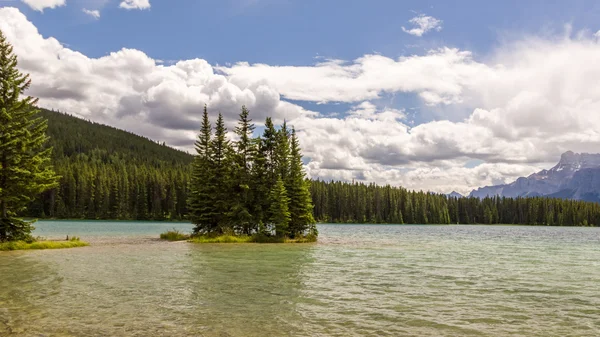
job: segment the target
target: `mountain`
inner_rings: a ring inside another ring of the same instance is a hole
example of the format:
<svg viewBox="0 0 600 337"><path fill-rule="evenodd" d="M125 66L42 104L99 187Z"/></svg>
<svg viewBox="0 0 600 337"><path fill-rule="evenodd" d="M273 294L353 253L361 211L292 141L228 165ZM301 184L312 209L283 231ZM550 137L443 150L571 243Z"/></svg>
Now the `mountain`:
<svg viewBox="0 0 600 337"><path fill-rule="evenodd" d="M469 196L481 198L497 195L507 197L526 197L541 196L590 201L600 201L600 154L578 153L567 151L561 155L560 162L549 170L543 170L526 177L521 177L509 184L482 187L471 192Z"/></svg>
<svg viewBox="0 0 600 337"><path fill-rule="evenodd" d="M462 198L463 196L463 195L455 191L451 191L453 192L446 194L447 197L456 198Z"/></svg>

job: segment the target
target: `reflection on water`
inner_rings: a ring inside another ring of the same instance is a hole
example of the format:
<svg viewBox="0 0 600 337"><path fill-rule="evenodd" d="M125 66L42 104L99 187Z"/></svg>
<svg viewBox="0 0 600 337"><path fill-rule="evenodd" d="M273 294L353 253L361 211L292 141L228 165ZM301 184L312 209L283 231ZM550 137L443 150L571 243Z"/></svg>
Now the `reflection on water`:
<svg viewBox="0 0 600 337"><path fill-rule="evenodd" d="M320 242L316 244L282 245L234 244L200 245L164 242L153 240L167 224L157 225L120 223L128 228L102 231L111 223L81 223L91 235L92 246L78 249L0 253L0 336L148 336L155 335L186 336L528 336L600 336L600 299L597 292L600 279L600 230L585 228L451 226L412 226L322 225ZM52 223L52 233L61 236L72 232L74 223ZM115 232L128 232L127 238L113 244Z"/></svg>

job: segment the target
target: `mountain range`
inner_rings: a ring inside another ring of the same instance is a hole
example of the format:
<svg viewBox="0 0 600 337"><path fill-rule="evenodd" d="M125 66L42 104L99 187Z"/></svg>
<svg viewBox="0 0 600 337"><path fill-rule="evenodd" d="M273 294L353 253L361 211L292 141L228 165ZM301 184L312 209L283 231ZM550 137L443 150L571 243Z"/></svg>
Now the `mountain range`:
<svg viewBox="0 0 600 337"><path fill-rule="evenodd" d="M545 196L549 197L589 201L600 202L600 154L580 153L575 153L571 151L567 151L561 155L560 162L549 170L543 170L526 177L521 177L512 183L506 184L482 187L472 191L469 196L474 197L483 198L487 196L522 197Z"/></svg>

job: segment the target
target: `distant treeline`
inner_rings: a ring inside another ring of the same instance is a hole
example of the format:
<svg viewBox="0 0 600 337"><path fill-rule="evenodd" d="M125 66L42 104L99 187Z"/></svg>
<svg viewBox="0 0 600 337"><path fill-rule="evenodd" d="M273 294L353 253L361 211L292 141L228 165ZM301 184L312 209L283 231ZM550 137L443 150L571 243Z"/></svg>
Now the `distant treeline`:
<svg viewBox="0 0 600 337"><path fill-rule="evenodd" d="M600 222L600 204L589 202L539 197L518 198L490 197L482 199L476 198L455 198L440 194L410 191L400 187L382 186L372 184L312 181L311 190L314 207L314 214L316 221L335 223L379 223L410 224L511 224L574 226L598 226Z"/></svg>
<svg viewBox="0 0 600 337"><path fill-rule="evenodd" d="M193 156L139 136L114 128L90 122L56 112L42 111L42 115L49 120L50 145L54 147L53 161L56 172L61 176L60 187L45 193L36 200L23 215L44 218L155 220L185 220L187 216L187 202ZM529 198L451 198L439 194L409 191L401 187L379 186L372 184L312 181L310 187L314 208L314 216L317 221L339 223L474 224L516 224L582 226L600 226L600 205L596 203L539 197Z"/></svg>

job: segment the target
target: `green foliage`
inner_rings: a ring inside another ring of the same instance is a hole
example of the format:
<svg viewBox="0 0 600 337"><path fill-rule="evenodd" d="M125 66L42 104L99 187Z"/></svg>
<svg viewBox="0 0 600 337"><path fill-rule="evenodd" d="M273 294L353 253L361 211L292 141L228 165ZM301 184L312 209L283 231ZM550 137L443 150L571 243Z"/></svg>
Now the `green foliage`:
<svg viewBox="0 0 600 337"><path fill-rule="evenodd" d="M281 178L279 177L270 192L269 197L270 206L269 213L269 223L275 227L275 232L277 237L283 237L288 235L288 227L290 220L290 214L288 206L290 200L287 196L287 193L285 187Z"/></svg>
<svg viewBox="0 0 600 337"><path fill-rule="evenodd" d="M190 235L181 232L178 230L174 229L160 234L160 239L170 241L182 241L190 239Z"/></svg>
<svg viewBox="0 0 600 337"><path fill-rule="evenodd" d="M314 204L314 217L320 221L334 223L397 223L420 224L511 224L574 226L600 226L600 204L588 202L540 197L520 198L488 197L483 199L473 198L454 198L439 194L413 191L409 191L401 187L379 186L372 184L333 182L311 181L310 190Z"/></svg>
<svg viewBox="0 0 600 337"><path fill-rule="evenodd" d="M193 156L121 130L95 123L90 122L65 114L41 109L41 115L48 120L49 145L54 148L52 163L57 173L61 176L58 187L41 194L19 215L40 218L97 219L141 220L182 220L188 212L186 202Z"/></svg>
<svg viewBox="0 0 600 337"><path fill-rule="evenodd" d="M298 139L296 135L295 129L292 129L291 142L291 147L289 163L289 173L286 186L287 195L289 198L289 204L290 218L289 229L290 237L300 236L307 231L316 237L318 232L315 226L316 222L313 215L313 209L312 198L309 189L309 184L305 179L305 175L303 167L301 150Z"/></svg>
<svg viewBox="0 0 600 337"><path fill-rule="evenodd" d="M68 241L36 241L32 242L22 241L12 241L0 243L0 251L23 250L52 249L59 249L81 247L90 245L87 242L81 241L78 239L72 239Z"/></svg>
<svg viewBox="0 0 600 337"><path fill-rule="evenodd" d="M17 212L24 210L33 198L40 193L56 186L57 182L57 177L50 165L52 148L45 146L48 138L46 135L47 121L37 115L39 111L34 108L37 100L28 96L20 97L29 87L31 82L28 74L22 74L17 68L17 58L12 47L0 30L0 242L28 238L33 228L31 224L15 218Z"/></svg>
<svg viewBox="0 0 600 337"><path fill-rule="evenodd" d="M189 213L188 218L195 224L194 233L200 233L207 230L215 216L213 208L213 188L209 183L212 176L212 154L211 150L212 136L212 127L209 120L207 108L205 105L203 113L201 131L195 144L196 154L192 166L192 173L190 181L190 189L188 199L188 207Z"/></svg>
<svg viewBox="0 0 600 337"><path fill-rule="evenodd" d="M188 200L191 212L190 218L195 225L194 235L198 237L212 237L227 234L248 236L260 234L260 240L273 241L273 236L279 239L304 236L309 231L315 238L317 234L308 187L305 181L300 151L295 132L291 133L284 122L280 130L276 130L270 118L265 120L265 130L262 137L251 139L254 128L246 108L242 107L236 129L237 141L232 145L227 138L223 119L220 113L216 123L214 136L207 132L209 123L206 108L203 117L203 125L196 144L196 155L192 172L191 193ZM288 231L289 223L294 220L293 232ZM290 208L293 208L295 219L291 217ZM288 198L288 193L292 193L294 199Z"/></svg>

